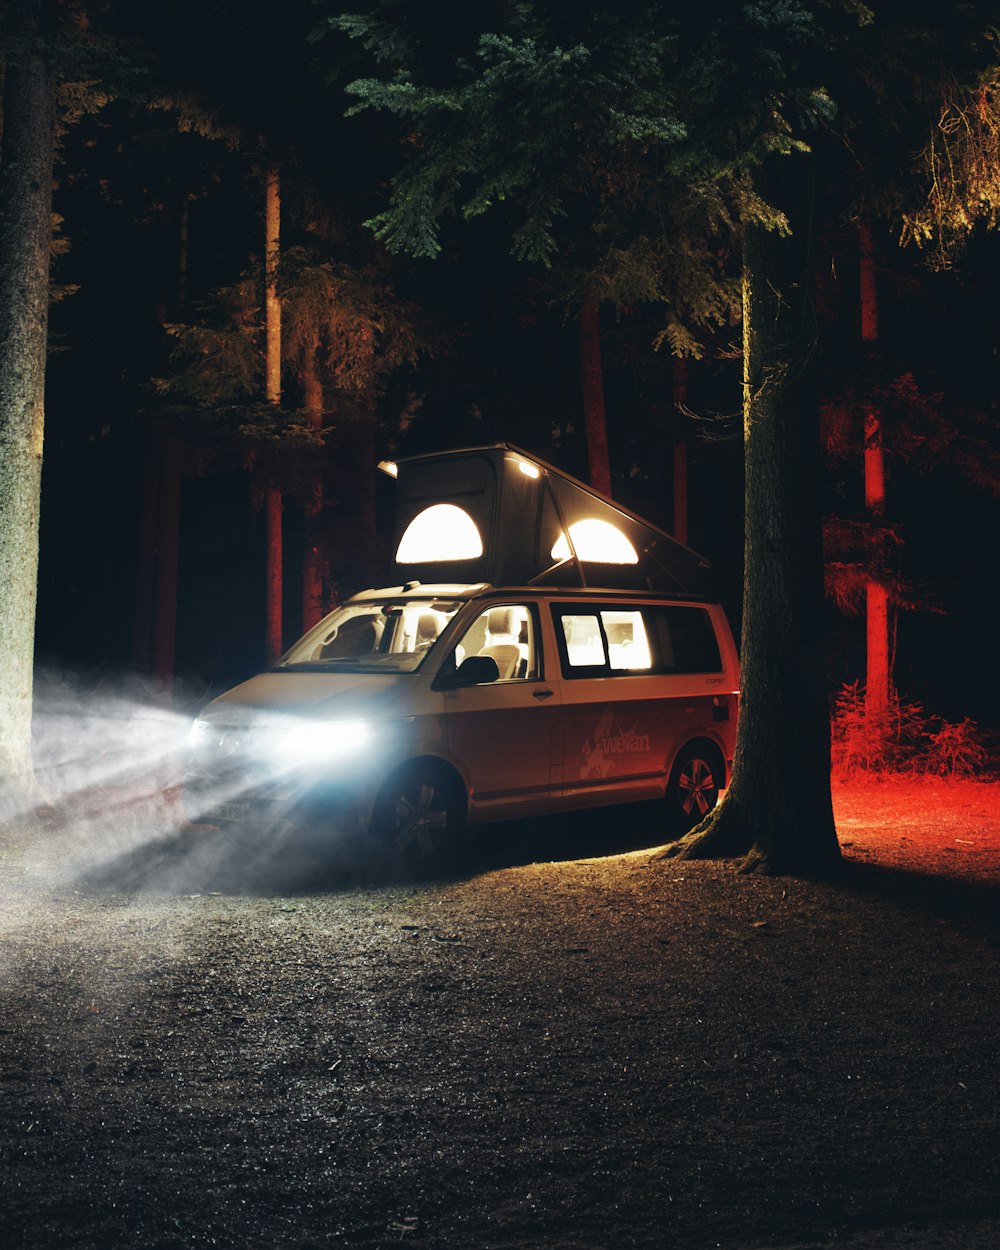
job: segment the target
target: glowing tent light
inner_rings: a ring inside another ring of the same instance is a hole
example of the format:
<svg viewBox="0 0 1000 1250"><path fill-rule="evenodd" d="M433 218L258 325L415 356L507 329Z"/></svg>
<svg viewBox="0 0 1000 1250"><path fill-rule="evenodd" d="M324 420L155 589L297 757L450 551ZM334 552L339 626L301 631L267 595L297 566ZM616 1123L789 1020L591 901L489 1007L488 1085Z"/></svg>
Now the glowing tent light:
<svg viewBox="0 0 1000 1250"><path fill-rule="evenodd" d="M427 508L412 520L403 535L396 553L396 563L407 564L472 559L483 555L482 538L472 518L463 509L451 504L438 504Z"/></svg>
<svg viewBox="0 0 1000 1250"><path fill-rule="evenodd" d="M626 536L609 522L597 519L585 519L570 526L569 531L576 553L580 560L596 563L613 564L638 564L637 552ZM552 559L566 560L572 557L566 535L561 533L551 551Z"/></svg>
<svg viewBox="0 0 1000 1250"><path fill-rule="evenodd" d="M522 460L518 462L518 466L522 474L531 478L536 479L540 478L540 470L535 464Z"/></svg>

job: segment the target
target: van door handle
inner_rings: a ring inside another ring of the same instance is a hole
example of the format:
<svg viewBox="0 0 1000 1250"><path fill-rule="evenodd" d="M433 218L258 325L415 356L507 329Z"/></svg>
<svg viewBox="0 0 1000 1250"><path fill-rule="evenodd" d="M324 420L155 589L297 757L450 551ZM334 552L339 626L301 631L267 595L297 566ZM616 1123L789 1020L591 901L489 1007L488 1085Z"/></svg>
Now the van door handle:
<svg viewBox="0 0 1000 1250"><path fill-rule="evenodd" d="M554 693L551 689L543 689L541 690L534 691L532 697L536 699L546 699L552 697Z"/></svg>

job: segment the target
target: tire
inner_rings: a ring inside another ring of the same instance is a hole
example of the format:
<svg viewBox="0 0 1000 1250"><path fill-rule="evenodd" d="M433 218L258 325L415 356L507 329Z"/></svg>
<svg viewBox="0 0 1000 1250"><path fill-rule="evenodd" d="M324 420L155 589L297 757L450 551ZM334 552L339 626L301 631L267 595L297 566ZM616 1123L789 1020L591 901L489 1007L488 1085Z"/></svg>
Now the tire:
<svg viewBox="0 0 1000 1250"><path fill-rule="evenodd" d="M687 830L698 824L716 805L723 778L720 774L720 763L714 752L708 747L688 746L681 751L676 760L667 786L666 797L668 816L672 827Z"/></svg>
<svg viewBox="0 0 1000 1250"><path fill-rule="evenodd" d="M381 838L412 867L426 867L440 862L456 849L466 823L466 808L460 786L443 770L427 765L413 765L402 770L388 782L379 797L372 820L372 831Z"/></svg>

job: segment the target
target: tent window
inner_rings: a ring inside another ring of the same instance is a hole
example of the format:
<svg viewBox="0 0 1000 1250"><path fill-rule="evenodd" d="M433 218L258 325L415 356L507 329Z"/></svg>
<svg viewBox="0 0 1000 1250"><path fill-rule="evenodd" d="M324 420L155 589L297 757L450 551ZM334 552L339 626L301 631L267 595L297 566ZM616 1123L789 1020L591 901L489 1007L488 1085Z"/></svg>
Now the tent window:
<svg viewBox="0 0 1000 1250"><path fill-rule="evenodd" d="M407 564L473 559L483 555L483 544L478 528L468 513L453 504L437 504L425 509L411 521L401 539L396 554L396 563Z"/></svg>
<svg viewBox="0 0 1000 1250"><path fill-rule="evenodd" d="M592 518L577 522L569 526L569 532L579 560L595 563L633 565L638 563L638 556L631 542L622 532L609 522ZM565 534L561 534L550 552L554 560L568 560L572 554Z"/></svg>

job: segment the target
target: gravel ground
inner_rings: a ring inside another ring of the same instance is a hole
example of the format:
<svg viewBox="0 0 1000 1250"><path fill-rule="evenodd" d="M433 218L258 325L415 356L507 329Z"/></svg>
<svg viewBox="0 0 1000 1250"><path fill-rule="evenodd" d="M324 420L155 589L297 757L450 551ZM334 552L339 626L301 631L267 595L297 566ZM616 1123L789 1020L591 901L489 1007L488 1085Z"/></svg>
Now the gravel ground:
<svg viewBox="0 0 1000 1250"><path fill-rule="evenodd" d="M639 807L485 832L448 880L392 881L318 846L256 847L154 821L110 815L111 793L96 796L91 812L32 836L8 832L0 844L0 1237L7 1250L209 1247L614 1250L619 1248L771 1250L826 1246L896 1250L995 1250L1000 1244L1000 1114L996 1045L1000 1006L1000 785L945 783L837 789L837 817L847 863L839 880L823 883L737 874L730 864L655 860L656 811Z"/></svg>

